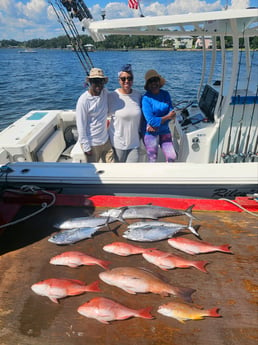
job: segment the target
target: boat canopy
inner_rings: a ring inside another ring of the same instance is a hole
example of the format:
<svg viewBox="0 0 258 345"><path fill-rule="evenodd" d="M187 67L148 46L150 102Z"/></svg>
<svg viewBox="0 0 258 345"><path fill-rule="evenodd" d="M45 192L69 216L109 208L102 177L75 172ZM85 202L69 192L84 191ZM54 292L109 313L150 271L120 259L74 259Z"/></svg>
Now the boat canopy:
<svg viewBox="0 0 258 345"><path fill-rule="evenodd" d="M83 19L82 23L85 29L87 29L91 36L96 41L100 41L105 39L105 35L113 34L114 35L155 35L159 36L163 35L176 36L176 37L189 35L194 36L224 36L229 35L243 37L249 37L256 36L258 31L258 12L257 8L250 8L248 9L228 10L222 11L199 13L192 13L176 15L158 16L150 16L135 18L125 18L109 20L95 21L90 18Z"/></svg>

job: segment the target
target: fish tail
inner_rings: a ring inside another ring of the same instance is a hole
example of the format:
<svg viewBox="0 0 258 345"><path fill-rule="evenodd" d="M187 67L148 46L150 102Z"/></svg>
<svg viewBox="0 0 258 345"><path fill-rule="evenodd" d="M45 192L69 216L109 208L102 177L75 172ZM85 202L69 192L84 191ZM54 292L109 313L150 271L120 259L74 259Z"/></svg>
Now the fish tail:
<svg viewBox="0 0 258 345"><path fill-rule="evenodd" d="M233 253L230 249L230 245L228 244L224 244L226 245L222 245L218 247L219 249L219 250L224 252L233 254Z"/></svg>
<svg viewBox="0 0 258 345"><path fill-rule="evenodd" d="M213 309L208 310L208 312L207 316L214 317L221 317L220 313L219 315L218 312L219 308L215 307L216 308L211 308Z"/></svg>
<svg viewBox="0 0 258 345"><path fill-rule="evenodd" d="M152 319L154 318L151 314L152 307L149 307L141 309L138 311L138 316L142 318L148 319Z"/></svg>
<svg viewBox="0 0 258 345"><path fill-rule="evenodd" d="M194 219L198 220L198 218L192 214L192 210L195 205L193 204L184 211L184 214L190 218L190 219Z"/></svg>
<svg viewBox="0 0 258 345"><path fill-rule="evenodd" d="M177 288L176 294L175 295L183 299L184 301L192 303L193 302L192 299L191 295L197 290L190 288Z"/></svg>
<svg viewBox="0 0 258 345"><path fill-rule="evenodd" d="M209 262L205 261L195 261L193 264L194 267L203 272L207 273L207 271L205 267Z"/></svg>
<svg viewBox="0 0 258 345"><path fill-rule="evenodd" d="M96 281L86 286L85 287L85 291L99 292L101 291L99 287L99 281Z"/></svg>
<svg viewBox="0 0 258 345"><path fill-rule="evenodd" d="M194 227L189 224L188 228L192 233L198 237L200 237L200 236L196 230L200 227L198 226L196 226Z"/></svg>
<svg viewBox="0 0 258 345"><path fill-rule="evenodd" d="M124 212L129 208L126 206L125 207L121 207L120 210L121 211L119 215L117 216L119 217L115 217L117 220L123 223L127 224L128 223L124 220L123 216Z"/></svg>
<svg viewBox="0 0 258 345"><path fill-rule="evenodd" d="M108 269L110 264L111 264L111 262L102 260L99 261L99 266L100 266L105 269Z"/></svg>

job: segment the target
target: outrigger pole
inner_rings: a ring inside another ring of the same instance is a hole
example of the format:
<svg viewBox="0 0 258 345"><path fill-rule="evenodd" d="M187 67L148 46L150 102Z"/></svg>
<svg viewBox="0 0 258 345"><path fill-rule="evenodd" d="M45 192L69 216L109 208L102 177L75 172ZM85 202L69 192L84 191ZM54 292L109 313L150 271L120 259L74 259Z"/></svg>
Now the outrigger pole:
<svg viewBox="0 0 258 345"><path fill-rule="evenodd" d="M91 68L94 67L89 55L82 43L81 39L75 24L72 18L78 18L80 21L85 18L89 18L92 19L92 16L86 5L84 4L83 0L55 0L54 2L50 0L49 2L52 6L56 15L66 34L70 42L86 73L88 75ZM66 14L65 8L68 12Z"/></svg>

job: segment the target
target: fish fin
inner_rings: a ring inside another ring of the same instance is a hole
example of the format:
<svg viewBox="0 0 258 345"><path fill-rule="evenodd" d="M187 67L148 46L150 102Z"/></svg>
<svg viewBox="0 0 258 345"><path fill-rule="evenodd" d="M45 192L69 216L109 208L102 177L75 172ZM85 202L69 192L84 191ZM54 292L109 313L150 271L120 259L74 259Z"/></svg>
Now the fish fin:
<svg viewBox="0 0 258 345"><path fill-rule="evenodd" d="M164 271L168 271L168 268L166 268L163 266L164 267L160 266L159 265L160 269L162 269Z"/></svg>
<svg viewBox="0 0 258 345"><path fill-rule="evenodd" d="M159 294L163 297L168 297L169 295L169 293L164 291L163 291Z"/></svg>
<svg viewBox="0 0 258 345"><path fill-rule="evenodd" d="M213 317L221 317L220 313L219 315L218 312L219 308L215 308L217 307L213 308L209 310L208 311L208 316Z"/></svg>
<svg viewBox="0 0 258 345"><path fill-rule="evenodd" d="M77 284L82 286L86 284L80 280L74 279L67 279L68 282L69 280L69 282Z"/></svg>
<svg viewBox="0 0 258 345"><path fill-rule="evenodd" d="M130 294L136 294L136 292L132 290L124 288L122 288L123 290Z"/></svg>
<svg viewBox="0 0 258 345"><path fill-rule="evenodd" d="M77 268L79 265L80 267L80 265L73 263L69 263L68 266L72 268Z"/></svg>
<svg viewBox="0 0 258 345"><path fill-rule="evenodd" d="M230 245L228 244L224 244L226 245L222 245L218 247L220 250L220 251L232 254L234 253L230 250Z"/></svg>
<svg viewBox="0 0 258 345"><path fill-rule="evenodd" d="M85 291L100 292L101 292L100 288L99 287L99 282L98 280L86 286L85 287Z"/></svg>
<svg viewBox="0 0 258 345"><path fill-rule="evenodd" d="M109 223L110 216L108 216L106 221L105 225L110 232L111 230Z"/></svg>
<svg viewBox="0 0 258 345"><path fill-rule="evenodd" d="M137 312L139 313L138 316L142 318L151 319L155 318L151 315L151 313L152 307L148 307L146 308L141 309Z"/></svg>
<svg viewBox="0 0 258 345"><path fill-rule="evenodd" d="M107 321L101 320L102 319L97 319L98 321L104 324L111 324Z"/></svg>
<svg viewBox="0 0 258 345"><path fill-rule="evenodd" d="M177 319L180 323L185 324L185 320L183 319Z"/></svg>
<svg viewBox="0 0 258 345"><path fill-rule="evenodd" d="M187 302L193 303L192 302L192 300L191 295L197 290L190 288L178 288L176 294L176 295L180 297Z"/></svg>
<svg viewBox="0 0 258 345"><path fill-rule="evenodd" d="M193 264L194 267L203 272L208 273L205 267L209 262L205 261L195 261Z"/></svg>
<svg viewBox="0 0 258 345"><path fill-rule="evenodd" d="M50 300L55 303L59 304L59 303L58 299L53 297L49 297Z"/></svg>
<svg viewBox="0 0 258 345"><path fill-rule="evenodd" d="M108 269L111 263L112 262L108 261L101 260L99 263L100 266L105 269Z"/></svg>

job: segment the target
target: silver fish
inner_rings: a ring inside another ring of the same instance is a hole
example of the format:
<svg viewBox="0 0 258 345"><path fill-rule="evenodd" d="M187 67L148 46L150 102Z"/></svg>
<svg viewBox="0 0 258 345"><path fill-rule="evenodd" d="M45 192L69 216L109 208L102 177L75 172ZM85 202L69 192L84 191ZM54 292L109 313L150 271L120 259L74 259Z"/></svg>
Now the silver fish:
<svg viewBox="0 0 258 345"><path fill-rule="evenodd" d="M135 206L126 206L118 208L110 209L100 214L100 216L109 217L107 216L113 217L122 221L125 219L142 218L156 219L164 217L180 216L185 215L191 219L196 219L196 217L192 215L192 209L194 205L191 206L185 210L180 210L164 207L153 205L137 205Z"/></svg>
<svg viewBox="0 0 258 345"><path fill-rule="evenodd" d="M89 216L87 217L83 217L71 218L67 220L60 223L55 224L54 227L60 229L71 229L89 227L104 226L116 221L117 219L110 217L99 217Z"/></svg>
<svg viewBox="0 0 258 345"><path fill-rule="evenodd" d="M148 242L158 241L173 237L176 234L180 231L186 229L188 229L197 236L200 236L192 226L187 226L179 224L174 224L174 226L168 226L157 224L158 222L153 222L157 225L150 225L152 223L148 221L149 225L139 226L141 227L133 227L124 232L123 237L133 241Z"/></svg>
<svg viewBox="0 0 258 345"><path fill-rule="evenodd" d="M53 234L48 240L49 242L54 243L59 245L72 244L82 240L85 239L92 237L93 234L99 230L100 226L98 227L90 227L78 228L67 230L62 231L58 233Z"/></svg>

